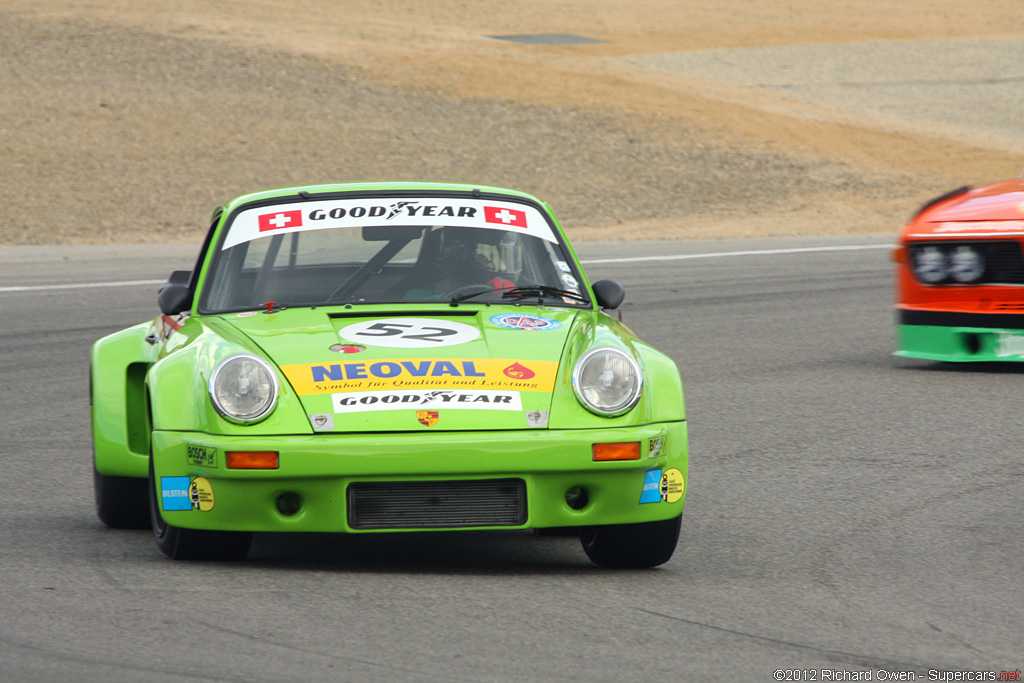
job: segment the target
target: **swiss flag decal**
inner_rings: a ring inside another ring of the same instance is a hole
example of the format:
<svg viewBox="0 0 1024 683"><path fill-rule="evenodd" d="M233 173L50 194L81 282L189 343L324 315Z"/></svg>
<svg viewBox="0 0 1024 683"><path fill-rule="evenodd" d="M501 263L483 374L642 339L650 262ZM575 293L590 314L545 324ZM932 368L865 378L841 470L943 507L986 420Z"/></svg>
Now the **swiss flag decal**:
<svg viewBox="0 0 1024 683"><path fill-rule="evenodd" d="M495 207L484 205L485 222L515 226L523 228L527 228L526 212L519 210Z"/></svg>
<svg viewBox="0 0 1024 683"><path fill-rule="evenodd" d="M260 232L269 231L287 228L302 227L302 216L300 210L294 210L292 211L283 211L267 214L263 214L258 217Z"/></svg>

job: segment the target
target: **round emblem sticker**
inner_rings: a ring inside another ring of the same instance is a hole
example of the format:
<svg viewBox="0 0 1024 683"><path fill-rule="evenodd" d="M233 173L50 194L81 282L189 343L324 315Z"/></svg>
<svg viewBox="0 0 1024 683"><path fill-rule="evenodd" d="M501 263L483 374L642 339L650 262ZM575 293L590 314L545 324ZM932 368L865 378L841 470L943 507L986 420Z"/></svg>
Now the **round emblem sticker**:
<svg viewBox="0 0 1024 683"><path fill-rule="evenodd" d="M516 314L503 314L493 316L489 319L491 323L501 327L509 329L528 330L553 330L560 327L561 323L553 319L540 316Z"/></svg>
<svg viewBox="0 0 1024 683"><path fill-rule="evenodd" d="M213 490L209 481L204 477L197 477L191 481L189 488L189 496L192 507L201 511L208 511L212 509L215 503Z"/></svg>
<svg viewBox="0 0 1024 683"><path fill-rule="evenodd" d="M680 470L674 468L670 468L663 473L660 483L660 490L662 501L670 503L675 503L681 499L685 491L685 480Z"/></svg>
<svg viewBox="0 0 1024 683"><path fill-rule="evenodd" d="M466 324L448 320L424 318L388 318L354 323L339 330L339 336L345 340L367 345L394 348L432 348L462 344L477 339L480 335L480 329Z"/></svg>

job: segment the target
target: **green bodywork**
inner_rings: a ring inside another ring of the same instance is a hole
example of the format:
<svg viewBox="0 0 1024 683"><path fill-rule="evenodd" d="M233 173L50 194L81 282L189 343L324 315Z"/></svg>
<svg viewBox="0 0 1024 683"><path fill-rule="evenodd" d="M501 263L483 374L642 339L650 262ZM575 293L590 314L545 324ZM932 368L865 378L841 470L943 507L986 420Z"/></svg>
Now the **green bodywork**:
<svg viewBox="0 0 1024 683"><path fill-rule="evenodd" d="M989 362L1004 361L1019 362L1024 361L1024 330L1018 329L896 324L896 356L944 362Z"/></svg>
<svg viewBox="0 0 1024 683"><path fill-rule="evenodd" d="M204 509L162 510L166 522L180 528L252 531L351 531L346 518L346 490L350 483L515 478L525 481L528 515L519 529L637 523L677 518L686 500L639 503L652 472L676 469L687 478L687 429L682 384L674 361L639 340L625 325L598 309L541 305L483 304L466 301L457 305L423 304L300 307L271 312L192 314L173 320L165 315L98 340L91 350L91 413L96 470L103 475L147 478L152 457L155 477L206 478L214 501ZM430 376L479 388L494 378L492 358L524 368L546 368L551 385L510 384L522 398L522 410L448 410L440 404L436 423L421 422L414 408L335 414L330 389L320 390L318 382L349 375L362 378L358 388L375 389L373 371L385 372L430 388ZM273 412L257 424L241 425L224 420L212 406L208 391L211 373L220 361L242 351L270 360L280 380L280 396ZM642 370L643 392L636 406L618 417L597 416L582 406L571 386L576 360L594 347L613 347L629 353ZM428 350L367 346L359 353L338 353L339 329L350 324L408 316L456 321L480 331L474 341ZM199 302L209 263L223 228L241 206L296 194L292 188L243 196L218 209L194 285ZM557 235L563 232L547 205L522 192L470 186L393 183L355 186L361 192L435 191L502 194L541 206ZM279 468L264 470L227 469L225 451L278 451ZM594 461L593 444L639 442L639 460ZM492 321L502 314L534 316L559 323L553 330L510 329ZM353 185L305 187L311 193L353 191ZM588 493L585 505L571 505L566 493L583 488ZM302 501L297 511L280 507L283 498ZM333 415L333 424L315 424L315 416ZM546 421L531 422L526 413L547 414ZM591 289L577 261L581 288Z"/></svg>

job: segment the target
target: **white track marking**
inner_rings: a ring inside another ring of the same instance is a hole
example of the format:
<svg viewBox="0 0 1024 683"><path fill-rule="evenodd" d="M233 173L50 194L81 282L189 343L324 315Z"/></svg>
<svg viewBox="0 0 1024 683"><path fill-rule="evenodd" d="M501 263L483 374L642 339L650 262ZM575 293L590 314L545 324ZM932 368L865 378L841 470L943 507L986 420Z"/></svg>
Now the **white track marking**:
<svg viewBox="0 0 1024 683"><path fill-rule="evenodd" d="M580 260L583 265L596 264L627 263L642 262L667 261L744 256L775 255L865 250L878 249L891 249L895 245L889 244L873 244L869 245L848 245L781 249L755 250L693 254L634 257L609 258Z"/></svg>
<svg viewBox="0 0 1024 683"><path fill-rule="evenodd" d="M87 283L43 285L0 287L0 293L25 292L66 290L107 287L117 287L155 285L165 284L166 280L145 280L143 281L130 281Z"/></svg>
<svg viewBox="0 0 1024 683"><path fill-rule="evenodd" d="M583 265L668 261L749 256L761 256L882 249L890 249L895 245L889 244L871 244L867 245L849 245L740 251L691 254L588 259L580 260ZM165 280L141 280L135 281L41 285L0 287L0 293L9 293L70 290L90 288L111 287L148 286L164 284Z"/></svg>

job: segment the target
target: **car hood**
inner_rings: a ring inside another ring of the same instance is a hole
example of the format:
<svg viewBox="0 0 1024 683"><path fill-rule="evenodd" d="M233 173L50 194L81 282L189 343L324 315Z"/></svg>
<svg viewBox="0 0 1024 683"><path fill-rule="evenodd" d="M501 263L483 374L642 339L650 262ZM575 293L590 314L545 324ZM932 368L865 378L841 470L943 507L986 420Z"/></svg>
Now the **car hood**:
<svg viewBox="0 0 1024 683"><path fill-rule="evenodd" d="M255 343L278 367L298 398L315 432L366 432L535 429L545 428L563 350L579 310L504 306L464 306L413 310L388 307L382 310L304 309L226 315L221 318Z"/></svg>
<svg viewBox="0 0 1024 683"><path fill-rule="evenodd" d="M1024 220L1024 181L1014 180L984 187L969 191L949 202L942 203L924 214L921 218L929 223L949 223L956 222Z"/></svg>

